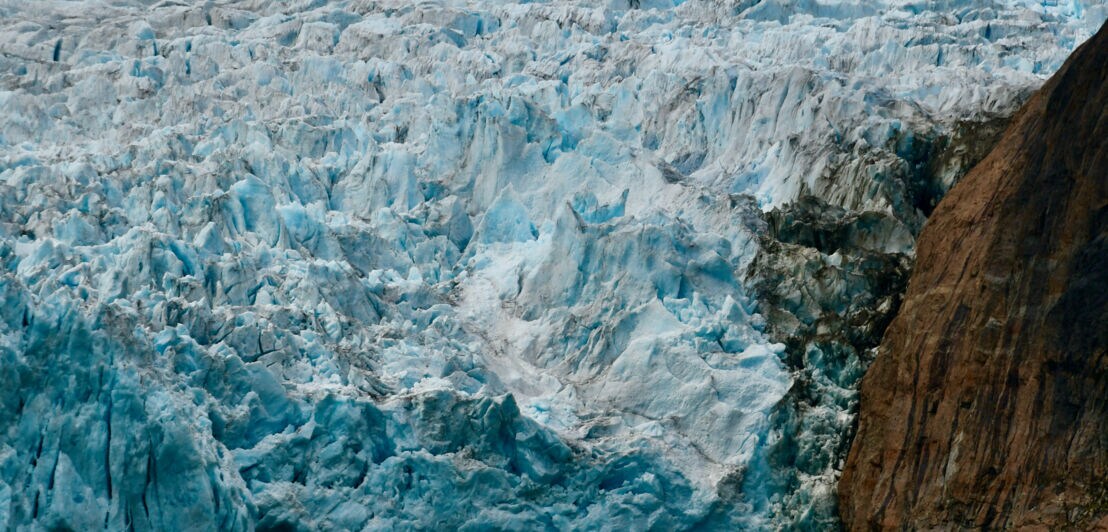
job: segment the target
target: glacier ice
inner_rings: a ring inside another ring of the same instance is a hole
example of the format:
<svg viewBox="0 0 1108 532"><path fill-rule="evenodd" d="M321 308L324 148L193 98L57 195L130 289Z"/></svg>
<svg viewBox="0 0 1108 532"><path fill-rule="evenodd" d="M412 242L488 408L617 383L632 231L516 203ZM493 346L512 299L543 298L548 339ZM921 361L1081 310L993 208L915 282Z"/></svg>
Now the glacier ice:
<svg viewBox="0 0 1108 532"><path fill-rule="evenodd" d="M0 412L0 529L599 529L772 528L832 521L836 450L844 443L862 360L824 344L791 346L780 332L821 325L820 316L882 305L871 270L902 268L928 210L911 183L929 142L951 135L961 122L1007 114L1108 16L1104 2L763 0L499 3L471 1L73 2L0 3ZM842 250L822 247L828 237L791 230L790 206L810 202ZM781 406L804 378L816 397L793 411ZM940 190L958 176L958 165L935 173Z"/></svg>

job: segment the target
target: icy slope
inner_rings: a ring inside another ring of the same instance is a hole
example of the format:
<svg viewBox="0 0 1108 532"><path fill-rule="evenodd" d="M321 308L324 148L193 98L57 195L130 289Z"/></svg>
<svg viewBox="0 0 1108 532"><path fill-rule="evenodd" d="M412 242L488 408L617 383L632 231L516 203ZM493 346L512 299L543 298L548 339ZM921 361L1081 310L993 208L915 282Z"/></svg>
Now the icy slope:
<svg viewBox="0 0 1108 532"><path fill-rule="evenodd" d="M571 528L757 527L827 520L835 463L799 475L773 456L782 442L815 440L780 409L798 371L779 338L771 337L750 284L761 282L769 227L762 212L814 195L827 206L880 219L858 241L866 251L908 255L931 199L917 193L921 145L950 134L961 121L1007 113L1105 18L1103 3L762 1L731 4L593 3L224 2L186 3L0 2L0 317L0 528L220 529ZM835 420L813 454L828 460L850 426L850 379L821 415ZM773 286L805 285L809 273L786 260ZM796 250L825 268L843 264L834 251ZM940 190L959 174L956 163L932 174ZM815 299L798 289L796 308Z"/></svg>

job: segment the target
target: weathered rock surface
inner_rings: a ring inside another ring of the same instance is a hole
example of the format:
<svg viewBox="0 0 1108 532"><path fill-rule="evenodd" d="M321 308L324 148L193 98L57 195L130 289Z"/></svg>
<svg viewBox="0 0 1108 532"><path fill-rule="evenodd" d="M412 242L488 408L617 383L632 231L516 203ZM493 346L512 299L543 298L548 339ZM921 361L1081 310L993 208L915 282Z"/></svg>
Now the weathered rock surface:
<svg viewBox="0 0 1108 532"><path fill-rule="evenodd" d="M847 528L955 529L964 528L1094 529L1108 527L1108 73L1108 28L1104 28L1075 52L1059 72L1023 107L993 152L952 189L936 209L918 240L917 260L901 310L888 329L877 358L863 380L859 427L840 483L840 505Z"/></svg>

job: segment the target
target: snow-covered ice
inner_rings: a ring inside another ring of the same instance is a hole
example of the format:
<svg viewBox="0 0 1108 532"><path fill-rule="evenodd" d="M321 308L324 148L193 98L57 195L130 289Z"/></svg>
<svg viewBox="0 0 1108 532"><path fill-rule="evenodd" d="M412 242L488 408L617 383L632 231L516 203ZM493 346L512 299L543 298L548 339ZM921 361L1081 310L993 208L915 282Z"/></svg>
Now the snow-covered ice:
<svg viewBox="0 0 1108 532"><path fill-rule="evenodd" d="M768 450L781 435L773 413L795 381L746 277L761 249L762 213L810 195L845 211L883 213L889 225L875 246L906 254L924 218L907 191L914 141L943 135L962 121L1007 114L1108 17L1104 1L915 0L565 1L513 4L491 1L62 1L26 2L0 1L0 443L0 529L553 529L775 528L799 519L787 500L830 501L834 476L796 484L767 482Z"/></svg>

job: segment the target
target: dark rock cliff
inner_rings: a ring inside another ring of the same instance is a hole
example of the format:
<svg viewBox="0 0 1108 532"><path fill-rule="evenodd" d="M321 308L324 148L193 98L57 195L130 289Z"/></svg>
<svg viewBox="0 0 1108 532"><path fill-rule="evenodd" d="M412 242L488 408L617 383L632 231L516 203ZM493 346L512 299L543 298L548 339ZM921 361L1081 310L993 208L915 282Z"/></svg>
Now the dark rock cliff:
<svg viewBox="0 0 1108 532"><path fill-rule="evenodd" d="M843 521L849 529L1072 528L1108 528L1108 27L1079 48L1067 62L1019 112L995 149L944 197L919 237L916 263L901 310L887 330L877 358L863 379L858 431L839 486Z"/></svg>

